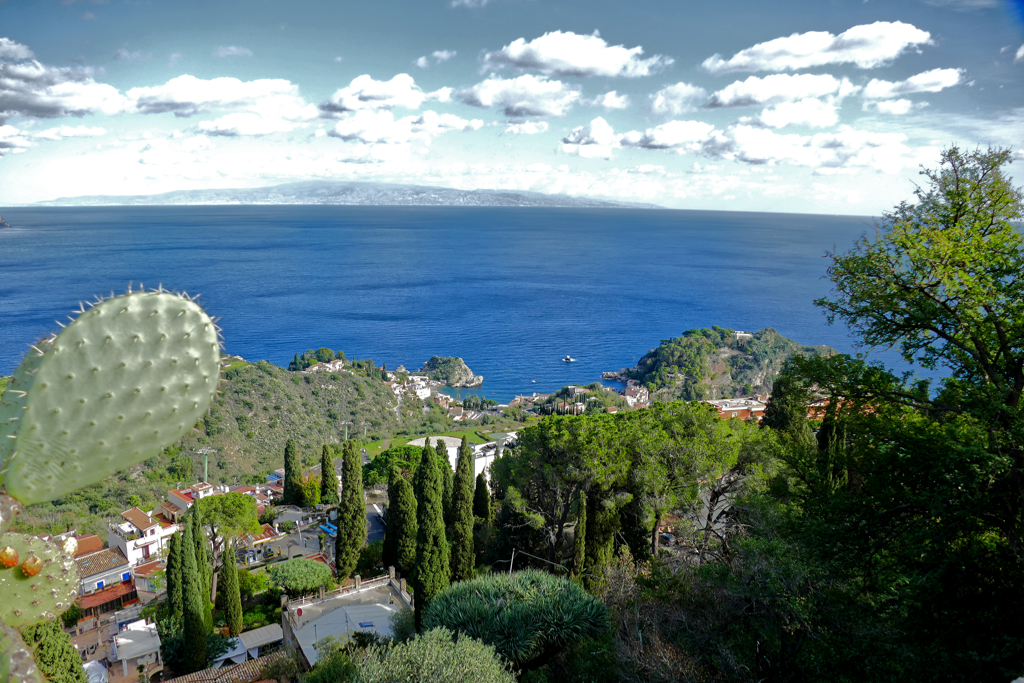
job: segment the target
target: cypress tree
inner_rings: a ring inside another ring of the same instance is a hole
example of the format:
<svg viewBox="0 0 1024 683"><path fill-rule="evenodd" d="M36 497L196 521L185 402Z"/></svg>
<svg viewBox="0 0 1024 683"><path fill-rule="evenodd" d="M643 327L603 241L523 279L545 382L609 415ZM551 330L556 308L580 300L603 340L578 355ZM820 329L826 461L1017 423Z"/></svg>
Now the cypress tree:
<svg viewBox="0 0 1024 683"><path fill-rule="evenodd" d="M442 509L443 481L436 457L431 457L430 449L427 445L416 473L415 489L417 496L417 537L415 574L414 578L416 595L415 606L415 620L417 629L421 629L423 613L432 599L449 585L450 560Z"/></svg>
<svg viewBox="0 0 1024 683"><path fill-rule="evenodd" d="M21 637L33 652L33 658L39 670L49 683L88 683L79 653L71 642L70 637L62 628L59 621L48 621L25 628Z"/></svg>
<svg viewBox="0 0 1024 683"><path fill-rule="evenodd" d="M402 475L398 467L393 467L389 488L388 524L385 537L385 566L394 566L405 576L410 576L415 568L417 533L417 505L412 486Z"/></svg>
<svg viewBox="0 0 1024 683"><path fill-rule="evenodd" d="M198 509L194 504L191 509L191 521L197 569L201 581L200 586L204 609L204 618L208 632L212 629L213 623L212 612L213 608L211 595L213 579L213 564Z"/></svg>
<svg viewBox="0 0 1024 683"><path fill-rule="evenodd" d="M582 576L585 567L587 515L587 497L585 492L581 490L579 494L578 503L578 515L574 533L573 556L573 565L572 576L577 577Z"/></svg>
<svg viewBox="0 0 1024 683"><path fill-rule="evenodd" d="M338 518L338 531L336 539L336 555L335 560L339 582L350 576L355 568L366 539L366 529L365 504L362 480L362 470L359 453L354 441L345 441L343 453L342 492Z"/></svg>
<svg viewBox="0 0 1024 683"><path fill-rule="evenodd" d="M303 496L300 475L300 462L298 449L293 439L289 439L286 444L284 458L285 475L283 489L282 504L302 506Z"/></svg>
<svg viewBox="0 0 1024 683"><path fill-rule="evenodd" d="M202 592L202 577L197 566L192 524L185 524L182 538L179 546L182 562L183 622L182 631L184 639L183 673L189 673L203 669L206 665L207 629L205 617L205 609Z"/></svg>
<svg viewBox="0 0 1024 683"><path fill-rule="evenodd" d="M464 435L460 448L454 477L452 499L452 524L451 581L461 581L472 577L475 564L475 556L473 540L473 480L474 458L467 439Z"/></svg>
<svg viewBox="0 0 1024 683"><path fill-rule="evenodd" d="M168 597L167 601L169 612L174 617L181 618L183 614L183 603L182 580L181 533L174 533L169 540L169 551L165 569L165 573Z"/></svg>
<svg viewBox="0 0 1024 683"><path fill-rule="evenodd" d="M320 503L326 505L337 505L339 502L338 489L338 483L334 468L333 459L332 447L325 444L323 448L321 462L321 488Z"/></svg>
<svg viewBox="0 0 1024 683"><path fill-rule="evenodd" d="M479 518L483 525L491 524L493 518L489 491L485 473L477 475L474 495L473 510L474 517Z"/></svg>
<svg viewBox="0 0 1024 683"><path fill-rule="evenodd" d="M223 562L219 574L219 591L223 596L225 608L225 620L231 637L236 636L242 631L243 622L239 583L237 573L236 561L233 546L229 543L223 555Z"/></svg>
<svg viewBox="0 0 1024 683"><path fill-rule="evenodd" d="M448 527L453 523L452 512L453 473L448 454L447 448L443 439L439 438L436 443L435 450L441 477L441 482L443 487L442 494L442 506L445 525ZM429 446L429 440L424 442Z"/></svg>

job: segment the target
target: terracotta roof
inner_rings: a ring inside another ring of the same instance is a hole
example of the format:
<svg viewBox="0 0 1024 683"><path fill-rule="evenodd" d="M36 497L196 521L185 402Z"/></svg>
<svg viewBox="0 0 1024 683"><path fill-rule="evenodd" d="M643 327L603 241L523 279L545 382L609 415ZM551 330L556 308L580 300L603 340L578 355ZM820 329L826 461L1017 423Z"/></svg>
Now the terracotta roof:
<svg viewBox="0 0 1024 683"><path fill-rule="evenodd" d="M97 535L91 534L75 536L78 544L74 557L77 558L83 555L99 551L103 549L104 543Z"/></svg>
<svg viewBox="0 0 1024 683"><path fill-rule="evenodd" d="M286 655L282 652L275 653L236 665L217 669L208 669L196 672L180 677L167 680L166 683L250 683L267 680L261 678L261 672L268 664Z"/></svg>
<svg viewBox="0 0 1024 683"><path fill-rule="evenodd" d="M137 507L134 507L121 513L121 516L134 526L143 531L159 524L147 514Z"/></svg>
<svg viewBox="0 0 1024 683"><path fill-rule="evenodd" d="M135 587L133 579L100 590L79 598L79 606L84 610L102 605L135 591Z"/></svg>
<svg viewBox="0 0 1024 683"><path fill-rule="evenodd" d="M253 543L261 543L279 536L284 535L275 531L271 525L267 524L263 524L262 527L263 530L261 534L253 537Z"/></svg>
<svg viewBox="0 0 1024 683"><path fill-rule="evenodd" d="M231 489L230 488L230 492L237 493L248 494L252 494L256 492L254 488L250 486L238 486Z"/></svg>
<svg viewBox="0 0 1024 683"><path fill-rule="evenodd" d="M189 502L194 502L194 498L191 492L178 490L176 489L167 490L169 495L174 495L179 498Z"/></svg>
<svg viewBox="0 0 1024 683"><path fill-rule="evenodd" d="M165 563L159 559L154 561L137 566L133 573L137 576L149 577L165 569Z"/></svg>
<svg viewBox="0 0 1024 683"><path fill-rule="evenodd" d="M128 566L128 561L118 546L80 556L75 559L79 571L79 575L83 579L105 572L110 571L123 565Z"/></svg>

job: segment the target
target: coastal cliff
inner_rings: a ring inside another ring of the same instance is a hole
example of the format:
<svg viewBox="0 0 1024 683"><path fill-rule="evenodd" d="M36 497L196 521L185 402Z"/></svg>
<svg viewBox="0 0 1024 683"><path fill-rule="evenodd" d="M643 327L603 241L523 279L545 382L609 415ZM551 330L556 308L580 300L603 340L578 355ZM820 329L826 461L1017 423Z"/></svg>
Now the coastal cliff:
<svg viewBox="0 0 1024 683"><path fill-rule="evenodd" d="M421 367L420 372L425 373L433 380L442 381L451 387L476 387L483 383L484 377L473 374L461 357L442 357L434 356Z"/></svg>

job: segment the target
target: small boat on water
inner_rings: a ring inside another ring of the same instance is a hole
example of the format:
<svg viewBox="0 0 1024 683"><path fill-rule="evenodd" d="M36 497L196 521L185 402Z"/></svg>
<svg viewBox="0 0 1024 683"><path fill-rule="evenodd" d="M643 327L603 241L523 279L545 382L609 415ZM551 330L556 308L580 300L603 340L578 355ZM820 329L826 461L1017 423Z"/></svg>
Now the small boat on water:
<svg viewBox="0 0 1024 683"><path fill-rule="evenodd" d="M563 360L565 362L575 362L576 359L572 358L571 356L567 354Z"/></svg>

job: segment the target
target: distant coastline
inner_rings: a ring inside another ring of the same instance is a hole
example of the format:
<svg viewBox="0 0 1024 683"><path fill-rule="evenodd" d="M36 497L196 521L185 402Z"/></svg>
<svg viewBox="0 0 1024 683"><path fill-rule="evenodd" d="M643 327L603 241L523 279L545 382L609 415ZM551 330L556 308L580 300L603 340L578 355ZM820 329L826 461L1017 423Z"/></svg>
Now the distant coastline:
<svg viewBox="0 0 1024 683"><path fill-rule="evenodd" d="M462 190L440 187L378 183L322 181L306 181L256 188L182 190L150 195L97 195L61 198L32 204L37 207L211 205L332 205L517 207L662 209L654 204L632 203L512 190Z"/></svg>

